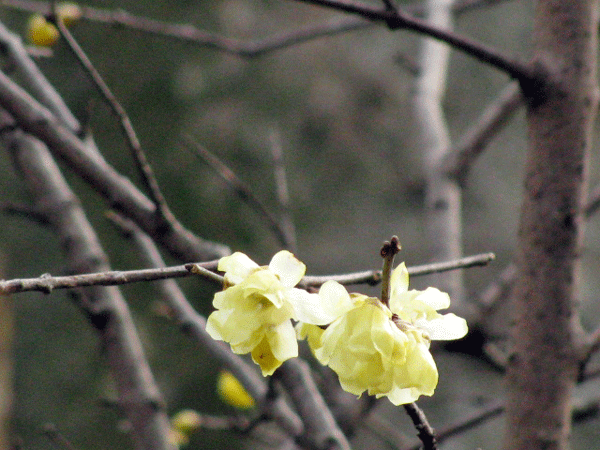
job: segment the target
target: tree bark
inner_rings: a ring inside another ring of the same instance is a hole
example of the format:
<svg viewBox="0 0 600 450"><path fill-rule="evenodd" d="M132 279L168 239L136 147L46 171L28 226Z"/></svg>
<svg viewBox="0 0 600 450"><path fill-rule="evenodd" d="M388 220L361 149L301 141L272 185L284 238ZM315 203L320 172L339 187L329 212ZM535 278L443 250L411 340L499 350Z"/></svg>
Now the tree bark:
<svg viewBox="0 0 600 450"><path fill-rule="evenodd" d="M579 363L579 323L577 303L577 270L582 232L582 206L585 190L592 126L596 111L597 95L596 64L597 38L597 2L592 0L569 1L559 0L539 0L536 6L533 67L539 76L536 83L522 86L529 102L527 115L529 139L525 178L525 189L520 221L518 258L519 272L513 309L515 323L511 332L512 348L507 369L507 417L504 449L508 450L567 449L570 426L571 397L576 381Z"/></svg>

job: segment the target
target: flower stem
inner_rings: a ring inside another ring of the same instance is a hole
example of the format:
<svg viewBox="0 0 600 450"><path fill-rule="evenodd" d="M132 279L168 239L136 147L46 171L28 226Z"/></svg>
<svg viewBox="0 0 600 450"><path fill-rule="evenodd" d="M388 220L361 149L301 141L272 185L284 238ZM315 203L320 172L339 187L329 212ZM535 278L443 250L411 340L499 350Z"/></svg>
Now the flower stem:
<svg viewBox="0 0 600 450"><path fill-rule="evenodd" d="M384 261L382 271L382 281L381 300L384 305L389 306L390 290L390 280L393 267L394 256L400 251L401 247L397 236L392 236L391 240L384 243L381 249L380 254Z"/></svg>
<svg viewBox="0 0 600 450"><path fill-rule="evenodd" d="M419 407L415 402L403 405L414 425L417 430L419 438L423 444L422 450L438 450L438 448L434 430L429 423L423 411Z"/></svg>

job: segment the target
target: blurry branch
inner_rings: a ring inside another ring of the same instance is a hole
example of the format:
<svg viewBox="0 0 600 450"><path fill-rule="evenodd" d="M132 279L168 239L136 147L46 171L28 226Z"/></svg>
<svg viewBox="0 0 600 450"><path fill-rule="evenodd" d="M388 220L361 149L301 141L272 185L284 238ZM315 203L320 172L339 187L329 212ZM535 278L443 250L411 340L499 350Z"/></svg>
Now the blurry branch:
<svg viewBox="0 0 600 450"><path fill-rule="evenodd" d="M307 363L299 358L294 358L286 361L272 376L281 383L292 400L304 422L305 429L303 434L297 440L300 445L315 449L350 450L350 445L346 437L339 427L331 411L327 406L312 377Z"/></svg>
<svg viewBox="0 0 600 450"><path fill-rule="evenodd" d="M68 128L75 133L80 133L80 125L78 121L71 112L62 98L48 81L34 62L32 61L22 43L20 37L10 31L0 21L0 48L2 52L8 59L12 67L14 67L34 96L56 116Z"/></svg>
<svg viewBox="0 0 600 450"><path fill-rule="evenodd" d="M451 48L435 40L427 38L422 40L419 65L420 69L416 84L415 108L419 126L419 140L422 146L426 187L427 244L430 260L452 260L462 256L462 191L456 180L449 177L443 171L442 161L450 149L450 140L448 128L442 107L446 86L448 66ZM462 270L436 276L434 284L444 291L448 292L461 316L464 309L464 278ZM428 21L433 25L452 30L453 20L450 8L453 0L427 0L426 5L429 12Z"/></svg>
<svg viewBox="0 0 600 450"><path fill-rule="evenodd" d="M0 211L5 214L8 214L16 216L20 216L29 220L45 226L48 225L47 216L42 212L37 210L30 205L18 204L10 202L0 202Z"/></svg>
<svg viewBox="0 0 600 450"><path fill-rule="evenodd" d="M504 412L504 406L498 402L493 403L468 416L461 419L453 424L438 429L436 435L438 443L440 443L447 439L460 434L498 416ZM417 445L411 450L418 450Z"/></svg>
<svg viewBox="0 0 600 450"><path fill-rule="evenodd" d="M43 432L58 449L63 450L78 450L57 428L54 424L50 423L46 423L43 427Z"/></svg>
<svg viewBox="0 0 600 450"><path fill-rule="evenodd" d="M0 106L4 107L14 118L17 125L44 142L55 156L63 161L107 200L110 206L133 220L149 234L155 238L174 256L187 261L215 259L229 253L229 249L220 244L202 240L187 230L178 222L168 222L157 216L155 205L134 186L129 179L119 173L103 159L99 153L90 150L89 146L70 130L64 127L60 120L2 72L0 72Z"/></svg>
<svg viewBox="0 0 600 450"><path fill-rule="evenodd" d="M279 221L255 195L250 187L245 183L224 163L219 158L189 136L185 134L183 137L191 152L212 168L242 200L259 213L262 218L265 218L270 228L281 244L285 248L289 248L288 238Z"/></svg>
<svg viewBox="0 0 600 450"><path fill-rule="evenodd" d="M283 151L280 132L274 129L270 133L269 137L270 143L270 147L273 159L275 180L277 197L280 208L280 225L285 238L286 243L285 247L294 253L297 249L296 233L290 207L290 200Z"/></svg>
<svg viewBox="0 0 600 450"><path fill-rule="evenodd" d="M267 388L264 381L247 361L232 352L229 346L222 341L214 340L206 331L206 319L193 308L174 279L164 279L157 283L162 298L170 310L170 316L180 326L182 331L191 337L230 371L242 384L264 411L268 417L273 417L282 428L289 434L294 437L302 433L303 426L301 420L289 407L281 397L275 399L267 398ZM111 214L110 218L124 235L133 240L146 264L159 270L170 270L164 267L164 262L154 243L151 238L130 221L117 214ZM212 274L220 279L222 285L222 277ZM214 264L206 264L205 266L214 266Z"/></svg>
<svg viewBox="0 0 600 450"><path fill-rule="evenodd" d="M67 28L62 20L55 20L54 22L72 53L88 75L101 96L106 102L114 114L118 117L120 126L133 157L145 188L156 207L156 213L161 215L163 220L173 223L176 220L170 210L160 189L157 181L128 115L83 50Z"/></svg>
<svg viewBox="0 0 600 450"><path fill-rule="evenodd" d="M162 398L151 372L127 305L119 290L113 287L96 287L72 292L73 299L85 314L100 336L108 363L117 388L120 408L132 426L135 448L141 450L171 450L172 446L169 441L169 426ZM109 270L107 257L77 198L70 189L48 151L41 142L26 135L20 130L2 136L11 151L13 158L35 200L36 206L47 215L48 222L58 235L72 272ZM11 120L4 113L3 120Z"/></svg>
<svg viewBox="0 0 600 450"><path fill-rule="evenodd" d="M153 268L127 271L108 271L104 272L55 277L45 274L39 277L7 280L0 281L0 295L7 295L30 291L39 291L45 293L50 293L55 289L70 289L78 287L101 285L106 286L127 284L137 282L143 282L186 277L194 274L221 284L224 278L211 271L216 270L217 261L188 264L178 266ZM411 276L427 275L433 273L486 265L495 259L494 253L485 253L458 259L453 261L409 267L408 271ZM335 280L344 285L355 284L378 284L381 280L381 271L377 270L338 275L314 276L305 276L299 286L319 286L329 280Z"/></svg>
<svg viewBox="0 0 600 450"><path fill-rule="evenodd" d="M401 29L410 30L443 42L458 50L463 52L475 58L481 62L494 67L506 73L510 76L522 82L529 84L539 78L533 71L531 67L517 60L510 58L496 50L481 43L459 35L453 32L422 20L398 9L391 11L385 8L379 8L371 4L363 3L352 0L295 0L299 2L312 4L357 15L369 20L386 24L392 30Z"/></svg>
<svg viewBox="0 0 600 450"><path fill-rule="evenodd" d="M395 450L407 448L407 442L410 438L400 431L397 426L387 421L378 414L371 414L365 418L363 426L376 436L379 439L386 443L390 448Z"/></svg>
<svg viewBox="0 0 600 450"><path fill-rule="evenodd" d="M504 406L502 402L495 402L459 420L455 423L441 428L436 432L436 437L439 444L446 440L485 423L486 422L499 416L504 413ZM579 422L598 415L600 411L600 399L591 399L580 404L574 405L571 411L571 417L574 422ZM406 448L406 450L419 450L422 446L420 443Z"/></svg>
<svg viewBox="0 0 600 450"><path fill-rule="evenodd" d="M478 323L482 325L485 330L486 322L493 319L493 313L500 301L505 301L511 297L518 274L517 265L513 262L507 265L496 279L479 295L476 306L477 312L477 316L470 319L469 323ZM594 353L600 350L600 326L586 338L587 343L584 347L580 359L581 363L580 374L582 374L588 361ZM600 185L597 185L590 193L583 208L583 217L587 220L591 218L600 208ZM493 363L500 367L505 367L507 355L502 350L492 343L484 345L484 350Z"/></svg>
<svg viewBox="0 0 600 450"><path fill-rule="evenodd" d="M244 57L257 57L267 53L297 45L311 40L375 26L375 24L362 18L339 18L331 19L322 24L308 26L303 28L262 39L251 41L241 41L202 30L190 24L175 24L132 14L120 9L116 10L100 9L81 5L82 17L86 20L124 28L177 40L238 55ZM51 14L51 2L45 1L19 0L0 0L1 5L22 11L35 12L46 14ZM479 7L497 4L507 0L461 0L453 8L453 12L457 14L464 13ZM423 9L421 5L415 4L407 7L407 12L416 15L423 15Z"/></svg>
<svg viewBox="0 0 600 450"><path fill-rule="evenodd" d="M586 206L584 208L584 214L586 218L589 218L597 212L600 208L600 183L591 192L588 197Z"/></svg>
<svg viewBox="0 0 600 450"><path fill-rule="evenodd" d="M491 139L499 133L510 118L523 104L523 99L520 88L517 82L512 82L501 92L497 99L487 106L476 122L464 133L460 141L447 152L441 164L446 176L456 180L460 185L464 187L469 171L477 158Z"/></svg>

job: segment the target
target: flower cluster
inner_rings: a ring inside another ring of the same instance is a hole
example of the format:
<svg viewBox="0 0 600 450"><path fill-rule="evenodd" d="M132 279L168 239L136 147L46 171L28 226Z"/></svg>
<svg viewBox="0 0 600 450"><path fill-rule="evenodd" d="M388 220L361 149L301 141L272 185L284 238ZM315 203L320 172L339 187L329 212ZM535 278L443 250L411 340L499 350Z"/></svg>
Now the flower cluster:
<svg viewBox="0 0 600 450"><path fill-rule="evenodd" d="M408 289L408 271L403 263L391 273L389 305L376 298L360 294L351 294L340 284L334 281L327 281L315 295L295 287L304 275L306 267L289 252L281 251L274 256L268 267L260 267L241 252L220 259L219 270L225 272L225 290L216 294L213 304L217 310L208 317L207 330L213 338L226 341L236 353L251 353L253 359L261 368L264 376L270 375L286 360L298 355L297 338L306 339L317 360L336 372L343 389L358 396L365 392L378 397L386 396L395 405L413 402L421 395L432 395L438 380L438 371L429 350L431 340L459 339L468 332L465 320L452 314L439 315L438 310L448 308L450 304L449 295L433 288L420 291ZM291 320L297 321L295 330Z"/></svg>

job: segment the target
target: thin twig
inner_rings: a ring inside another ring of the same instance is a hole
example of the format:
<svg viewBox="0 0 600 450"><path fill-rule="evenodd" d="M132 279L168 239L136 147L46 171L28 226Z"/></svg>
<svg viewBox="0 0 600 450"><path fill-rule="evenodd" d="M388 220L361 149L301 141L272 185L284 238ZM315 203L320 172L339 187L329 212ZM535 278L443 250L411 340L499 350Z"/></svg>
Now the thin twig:
<svg viewBox="0 0 600 450"><path fill-rule="evenodd" d="M418 266L408 267L409 276L419 276L452 270L468 268L478 266L484 266L495 259L494 253L484 253L447 262L427 264ZM381 282L382 274L378 269L374 271L366 271L337 275L311 276L305 276L301 282L302 286L319 286L330 280L334 280L344 285L361 284L368 284L375 285Z"/></svg>
<svg viewBox="0 0 600 450"><path fill-rule="evenodd" d="M287 237L279 222L267 208L256 196L250 187L245 183L224 163L219 158L189 136L185 134L183 137L194 155L198 157L207 164L226 181L228 186L244 201L262 216L265 218L270 228L283 247L288 247L288 242Z"/></svg>
<svg viewBox="0 0 600 450"><path fill-rule="evenodd" d="M48 274L35 278L25 278L0 281L0 296L23 292L34 291L49 293L56 289L70 289L78 287L102 285L106 286L127 284L137 282L143 282L185 277L196 274L219 284L223 284L223 277L213 272L217 266L217 261L212 261L160 268L144 269L126 271L113 271L67 276L54 277ZM463 258L454 261L416 266L408 268L409 274L413 276L425 275L438 272L486 265L495 258L494 253L486 253ZM365 271L348 274L323 276L305 276L299 285L306 286L318 286L329 280L335 280L343 284L378 284L381 280L381 271Z"/></svg>
<svg viewBox="0 0 600 450"><path fill-rule="evenodd" d="M478 119L463 135L462 139L451 149L447 153L443 161L444 171L452 178L457 179L458 183L463 187L470 169L477 158L491 139L499 133L510 118L523 104L523 97L518 83L514 82L508 85L492 103L488 105Z"/></svg>
<svg viewBox="0 0 600 450"><path fill-rule="evenodd" d="M272 129L269 136L271 152L273 158L275 182L277 197L280 207L281 212L280 217L281 228L285 238L286 244L286 248L294 253L297 251L296 244L296 233L290 207L290 201L288 185L285 166L283 158L283 147L281 141L281 137L279 132L274 129Z"/></svg>
<svg viewBox="0 0 600 450"><path fill-rule="evenodd" d="M403 405L405 410L415 426L419 438L423 444L423 450L437 450L437 443L434 429L430 425L423 411L419 407L415 402Z"/></svg>
<svg viewBox="0 0 600 450"><path fill-rule="evenodd" d="M57 158L62 160L109 202L111 207L132 219L148 233L159 241L176 258L189 261L204 261L220 257L230 253L229 249L221 244L203 240L185 228L180 223L157 220L156 206L125 177L107 163L99 152L90 151L90 147L72 131L63 126L62 122L5 74L0 71L0 105L11 114L18 126L45 143Z"/></svg>
<svg viewBox="0 0 600 450"><path fill-rule="evenodd" d="M91 61L65 25L62 20L55 20L55 24L63 37L72 53L86 72L102 97L119 120L120 127L126 139L127 144L130 150L145 188L150 198L156 206L156 212L160 214L167 220L172 222L173 218L165 199L160 189L156 178L127 113L98 72Z"/></svg>
<svg viewBox="0 0 600 450"><path fill-rule="evenodd" d="M242 41L201 30L190 24L175 24L132 14L122 9L112 10L95 8L87 6L80 6L82 13L82 18L90 21L173 39L230 53L245 57L257 57L275 51L291 47L311 40L375 26L376 24L361 18L334 18L321 24L312 25L288 32L265 38L251 41ZM51 13L50 1L16 0L0 0L0 5L23 11L45 14ZM479 8L501 3L508 0L462 0L453 5L452 12L458 15ZM421 4L413 4L405 7L405 12L418 16L423 15L424 10Z"/></svg>
<svg viewBox="0 0 600 450"><path fill-rule="evenodd" d="M194 273L212 281L222 284L223 278L204 267L216 267L216 262L205 263L189 264L163 268L157 268L126 271L109 271L105 272L54 277L48 274L44 274L37 278L21 279L15 279L7 281L0 281L0 296L30 291L38 291L48 294L57 289L72 289L77 287L96 286L111 286L175 278L189 277L193 268L196 268Z"/></svg>
<svg viewBox="0 0 600 450"><path fill-rule="evenodd" d="M522 82L531 82L537 78L529 66L518 61L510 58L496 50L481 43L449 31L433 26L422 20L411 16L399 10L393 11L375 7L370 4L347 0L295 0L300 2L313 4L357 15L373 21L386 23L392 29L402 29L411 30L442 41L484 63L492 66L506 73L510 76Z"/></svg>
<svg viewBox="0 0 600 450"><path fill-rule="evenodd" d="M51 442L57 446L61 450L78 450L57 428L55 424L51 423L46 423L43 427L44 434L49 438Z"/></svg>

